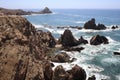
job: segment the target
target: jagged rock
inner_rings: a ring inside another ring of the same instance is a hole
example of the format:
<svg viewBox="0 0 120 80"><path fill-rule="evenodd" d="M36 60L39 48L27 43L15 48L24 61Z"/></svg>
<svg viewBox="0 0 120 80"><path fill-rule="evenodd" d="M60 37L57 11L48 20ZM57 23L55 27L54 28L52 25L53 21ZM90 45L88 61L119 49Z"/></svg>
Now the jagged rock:
<svg viewBox="0 0 120 80"><path fill-rule="evenodd" d="M114 29L118 28L118 26L112 26L112 29Z"/></svg>
<svg viewBox="0 0 120 80"><path fill-rule="evenodd" d="M88 41L86 40L81 36L79 40L79 43L82 44L88 44Z"/></svg>
<svg viewBox="0 0 120 80"><path fill-rule="evenodd" d="M70 47L79 45L79 43L74 37L72 34L72 32L70 30L66 29L63 34L63 36L62 34L59 40L59 44L60 42L63 46L64 47Z"/></svg>
<svg viewBox="0 0 120 80"><path fill-rule="evenodd" d="M53 62L57 62L62 63L67 62L71 62L70 57L67 53L63 52L58 54L50 60ZM73 60L72 59L72 61L73 61Z"/></svg>
<svg viewBox="0 0 120 80"><path fill-rule="evenodd" d="M49 61L45 62L43 61L48 59L46 52L48 51L48 47L52 47L48 44L52 44L53 41L54 43L52 35L50 33L46 33L41 31L37 32L34 26L26 19L20 16L5 16L5 15L0 17L0 80L51 80L52 72L51 63L50 65ZM52 43L51 41L52 38Z"/></svg>
<svg viewBox="0 0 120 80"><path fill-rule="evenodd" d="M48 14L53 12L51 11L50 10L48 7L46 7L41 11L38 13L43 14Z"/></svg>
<svg viewBox="0 0 120 80"><path fill-rule="evenodd" d="M89 77L88 80L96 80L96 78L94 74L93 76Z"/></svg>
<svg viewBox="0 0 120 80"><path fill-rule="evenodd" d="M69 75L72 75L72 80L86 80L86 72L83 70L85 69L83 69L77 65L75 65L72 69L68 71Z"/></svg>
<svg viewBox="0 0 120 80"><path fill-rule="evenodd" d="M120 52L115 52L112 54L116 55L120 55Z"/></svg>
<svg viewBox="0 0 120 80"><path fill-rule="evenodd" d="M82 47L71 47L63 50L68 51L78 51L79 52L85 48Z"/></svg>
<svg viewBox="0 0 120 80"><path fill-rule="evenodd" d="M97 36L93 36L90 40L90 44L93 45L99 45L103 43L104 44L108 44L109 43L107 38L105 36L95 35Z"/></svg>
<svg viewBox="0 0 120 80"><path fill-rule="evenodd" d="M68 80L69 75L67 73L61 65L60 65L56 67L53 73L53 80Z"/></svg>
<svg viewBox="0 0 120 80"><path fill-rule="evenodd" d="M96 25L95 20L93 17L92 19L85 23L84 26L85 29L90 29L99 30L103 30L107 28L102 24L100 24Z"/></svg>

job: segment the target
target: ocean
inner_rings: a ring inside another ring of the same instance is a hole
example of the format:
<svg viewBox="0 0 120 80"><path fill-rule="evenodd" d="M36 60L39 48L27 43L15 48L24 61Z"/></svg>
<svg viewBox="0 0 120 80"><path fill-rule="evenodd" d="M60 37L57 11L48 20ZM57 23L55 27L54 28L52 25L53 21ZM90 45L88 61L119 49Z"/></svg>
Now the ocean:
<svg viewBox="0 0 120 80"><path fill-rule="evenodd" d="M110 10L112 9L103 9L105 10L99 9L100 10L94 9L53 9L53 14L36 14L23 16L26 17L37 29L41 29L45 31L50 31L57 40L63 33L65 29L57 29L57 27L68 26L79 26L83 27L85 22L86 22L92 18L95 18L96 20L96 24L101 23L108 27L108 29L104 30L89 30L81 29L83 30L74 29L70 29L77 40L78 39L82 36L89 41L90 41L91 37L98 34L101 35L106 36L109 40L109 44L102 44L97 46L89 45L91 44L83 45L78 45L81 46L86 48L80 52L66 52L72 57L78 58L77 59L77 60L71 63L53 63L57 66L58 65L63 65L63 66L66 70L69 69L76 64L77 64L82 67L86 71L87 75L87 77L94 75L96 76L96 80L106 79L107 80L120 80L120 56L113 55L113 52L117 52L118 50L120 53L120 28L116 29L116 30L109 29L114 25L118 25L120 27L120 10L116 9Z"/></svg>

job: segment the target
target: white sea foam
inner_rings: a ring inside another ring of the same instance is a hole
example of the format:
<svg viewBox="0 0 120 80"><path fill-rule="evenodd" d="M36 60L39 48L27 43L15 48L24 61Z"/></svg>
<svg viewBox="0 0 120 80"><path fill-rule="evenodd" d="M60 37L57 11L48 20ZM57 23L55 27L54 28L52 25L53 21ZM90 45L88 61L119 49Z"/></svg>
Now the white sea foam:
<svg viewBox="0 0 120 80"><path fill-rule="evenodd" d="M77 24L82 23L84 24L86 21L77 21L74 23L79 23Z"/></svg>

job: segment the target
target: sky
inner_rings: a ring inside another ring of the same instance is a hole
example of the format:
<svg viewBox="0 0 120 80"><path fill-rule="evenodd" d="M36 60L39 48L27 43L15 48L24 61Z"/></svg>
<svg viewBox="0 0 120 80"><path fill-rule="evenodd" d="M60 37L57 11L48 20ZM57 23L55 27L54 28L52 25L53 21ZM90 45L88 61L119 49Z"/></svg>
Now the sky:
<svg viewBox="0 0 120 80"><path fill-rule="evenodd" d="M48 7L52 9L120 9L120 0L0 0L0 7L2 7L12 9L41 9L45 7Z"/></svg>

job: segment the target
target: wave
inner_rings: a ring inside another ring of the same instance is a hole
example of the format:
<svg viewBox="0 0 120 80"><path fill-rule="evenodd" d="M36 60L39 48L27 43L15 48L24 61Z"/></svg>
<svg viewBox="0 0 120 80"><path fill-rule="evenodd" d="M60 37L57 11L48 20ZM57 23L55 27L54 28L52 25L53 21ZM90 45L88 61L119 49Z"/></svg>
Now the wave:
<svg viewBox="0 0 120 80"><path fill-rule="evenodd" d="M86 21L76 21L75 23L79 24L80 23L84 24Z"/></svg>

